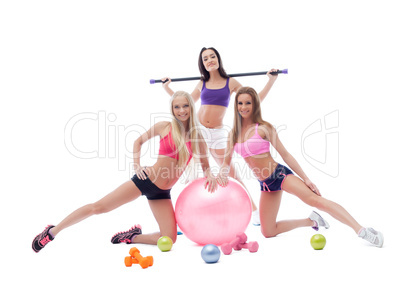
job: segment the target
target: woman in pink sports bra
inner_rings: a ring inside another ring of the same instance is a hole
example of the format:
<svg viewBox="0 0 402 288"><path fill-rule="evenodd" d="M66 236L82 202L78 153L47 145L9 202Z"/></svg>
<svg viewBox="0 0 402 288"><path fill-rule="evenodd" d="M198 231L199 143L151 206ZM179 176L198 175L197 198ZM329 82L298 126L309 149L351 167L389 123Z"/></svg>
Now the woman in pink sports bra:
<svg viewBox="0 0 402 288"><path fill-rule="evenodd" d="M44 231L35 237L32 243L32 247L35 252L39 252L46 245L54 239L59 232L91 216L109 212L129 202L133 201L143 195L147 197L149 205L159 226L160 231L152 234L142 234L141 225L136 225L126 232L119 232L110 239L113 244L126 243L134 243L157 244L157 240L163 235L168 236L175 242L177 235L177 228L173 206L170 197L170 191L173 185L177 182L191 158L193 153L201 156L207 154L207 148L197 127L194 103L189 93L178 91L171 98L171 113L174 119L170 122L160 122L156 124L134 142L133 152L134 156L134 168L136 173L132 178L98 201L84 206L76 210L69 215L56 226L50 225L46 227ZM147 167L140 164L141 147L147 141L156 136L160 136L160 147L158 159L153 166ZM210 171L207 157L200 157L202 167L206 178L205 185L211 193L216 189L216 180ZM78 239L87 239L91 237L84 232Z"/></svg>
<svg viewBox="0 0 402 288"><path fill-rule="evenodd" d="M200 51L198 63L201 78L191 95L195 103L201 98L201 105L198 114L198 118L201 125L203 136L213 157L219 166L223 162L226 145L227 131L223 126L223 121L230 99L231 94L237 92L242 85L235 79L228 76L224 70L219 52L214 47L204 48ZM267 95L277 78L277 75L272 75L267 72L268 82L259 94L261 102ZM257 207L251 197L253 212L253 216L252 220L254 225L260 225ZM170 78L163 78L162 81L169 80L162 86L169 95L173 95L174 91L169 86L170 82ZM234 166L232 165L230 171L230 176L234 178L244 185L237 174ZM272 68L269 72L278 70Z"/></svg>
<svg viewBox="0 0 402 288"><path fill-rule="evenodd" d="M307 204L329 214L336 219L352 228L358 236L381 248L383 244L383 234L371 228L365 228L358 223L342 206L323 197L316 186L307 176L293 156L288 152L280 140L274 127L269 123L263 120L261 116L260 101L258 96L254 89L249 87L242 87L237 93L235 99L235 115L234 124L228 140L227 154L218 176L218 184L226 187L228 180L228 171L234 151L242 156L260 182L261 189L260 208L261 230L263 235L268 238L301 227L312 227L317 230L321 227L329 228L329 224L314 210L308 218L297 220L276 221L279 209L283 191L293 194ZM295 176L290 169L274 161L270 153L270 143L275 148L285 162L299 177Z"/></svg>

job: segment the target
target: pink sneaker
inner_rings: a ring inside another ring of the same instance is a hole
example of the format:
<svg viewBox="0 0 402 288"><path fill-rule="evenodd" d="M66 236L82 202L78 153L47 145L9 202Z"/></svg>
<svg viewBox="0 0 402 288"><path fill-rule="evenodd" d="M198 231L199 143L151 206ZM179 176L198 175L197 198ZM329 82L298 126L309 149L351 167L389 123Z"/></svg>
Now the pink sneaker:
<svg viewBox="0 0 402 288"><path fill-rule="evenodd" d="M54 238L49 232L49 230L56 226L50 225L48 226L47 226L43 232L37 235L34 239L32 243L32 249L37 253L46 245L54 239Z"/></svg>

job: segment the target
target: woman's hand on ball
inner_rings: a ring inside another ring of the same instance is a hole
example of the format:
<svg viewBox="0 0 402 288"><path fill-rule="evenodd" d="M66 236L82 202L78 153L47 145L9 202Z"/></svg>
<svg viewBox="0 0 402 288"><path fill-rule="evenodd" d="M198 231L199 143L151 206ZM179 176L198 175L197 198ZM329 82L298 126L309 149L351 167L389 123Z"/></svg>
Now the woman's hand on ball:
<svg viewBox="0 0 402 288"><path fill-rule="evenodd" d="M212 175L208 175L204 184L204 188L207 189L208 187L208 192L214 193L217 188L217 182L216 178Z"/></svg>
<svg viewBox="0 0 402 288"><path fill-rule="evenodd" d="M219 173L217 177L217 182L220 186L225 187L228 185L228 179L227 172L226 174L223 168L222 168Z"/></svg>

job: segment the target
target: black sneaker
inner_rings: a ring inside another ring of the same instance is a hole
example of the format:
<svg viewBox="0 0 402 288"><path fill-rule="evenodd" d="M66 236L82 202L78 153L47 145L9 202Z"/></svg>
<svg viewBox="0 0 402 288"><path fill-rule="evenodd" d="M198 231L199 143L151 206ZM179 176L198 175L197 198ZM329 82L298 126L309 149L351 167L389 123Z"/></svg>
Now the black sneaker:
<svg viewBox="0 0 402 288"><path fill-rule="evenodd" d="M134 226L129 230L125 232L121 232L117 233L112 237L111 241L113 244L117 244L124 243L129 244L133 242L131 240L133 237L134 236L142 234L141 225L138 225L138 224Z"/></svg>
<svg viewBox="0 0 402 288"><path fill-rule="evenodd" d="M32 249L37 253L46 245L54 239L54 238L51 234L50 236L49 230L56 226L50 225L48 226L47 226L43 232L37 235L34 239L32 243Z"/></svg>

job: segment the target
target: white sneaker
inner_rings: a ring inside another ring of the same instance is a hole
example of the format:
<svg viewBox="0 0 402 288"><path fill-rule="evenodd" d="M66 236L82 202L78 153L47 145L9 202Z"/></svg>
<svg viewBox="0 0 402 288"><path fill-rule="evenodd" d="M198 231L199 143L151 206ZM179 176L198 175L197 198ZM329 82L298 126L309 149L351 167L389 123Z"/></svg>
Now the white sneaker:
<svg viewBox="0 0 402 288"><path fill-rule="evenodd" d="M373 229L374 228L363 228L359 231L358 236L366 240L377 247L381 248L383 246L384 238L382 233Z"/></svg>
<svg viewBox="0 0 402 288"><path fill-rule="evenodd" d="M315 222L316 224L312 228L317 231L319 230L319 227L325 227L327 230L330 226L329 223L316 212L314 211L310 214L309 219Z"/></svg>
<svg viewBox="0 0 402 288"><path fill-rule="evenodd" d="M259 226L261 225L260 220L259 212L260 211L256 210L252 212L252 224L255 226Z"/></svg>

